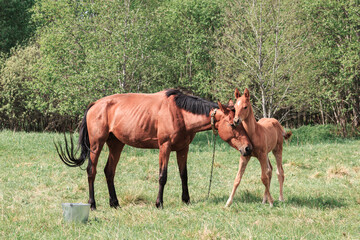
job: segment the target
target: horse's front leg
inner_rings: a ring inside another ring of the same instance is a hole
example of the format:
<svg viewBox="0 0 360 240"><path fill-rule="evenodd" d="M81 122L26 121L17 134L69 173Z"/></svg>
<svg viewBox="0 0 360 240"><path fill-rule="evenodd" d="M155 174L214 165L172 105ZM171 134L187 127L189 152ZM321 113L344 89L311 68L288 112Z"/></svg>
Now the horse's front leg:
<svg viewBox="0 0 360 240"><path fill-rule="evenodd" d="M233 200L236 190L240 183L242 177L244 173L249 160L250 160L250 156L241 156L240 159L239 164L239 168L235 179L234 182L233 188L228 200L225 206L226 207L230 207L233 201Z"/></svg>
<svg viewBox="0 0 360 240"><path fill-rule="evenodd" d="M176 152L177 156L177 161L179 169L179 171L182 183L182 201L187 204L191 203L190 202L190 200L188 188L188 184L187 165L187 158L189 147L189 145L183 149L179 151Z"/></svg>
<svg viewBox="0 0 360 240"><path fill-rule="evenodd" d="M169 141L165 143L161 144L159 148L159 190L156 202L156 207L159 208L163 208L163 195L164 187L167 181L167 170L169 158L171 150Z"/></svg>

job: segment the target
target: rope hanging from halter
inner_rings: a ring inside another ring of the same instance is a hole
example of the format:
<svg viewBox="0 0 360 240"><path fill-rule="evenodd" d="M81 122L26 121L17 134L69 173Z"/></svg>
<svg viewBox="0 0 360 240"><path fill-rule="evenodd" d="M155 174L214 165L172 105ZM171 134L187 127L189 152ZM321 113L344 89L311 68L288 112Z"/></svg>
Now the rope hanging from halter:
<svg viewBox="0 0 360 240"><path fill-rule="evenodd" d="M215 154L215 145L216 141L217 131L215 127L215 115L217 111L217 109L214 109L213 113L211 115L211 124L213 132L213 138L212 136L213 142L213 153L211 169L210 179L208 192L207 199L209 198L211 186L212 181L213 169Z"/></svg>

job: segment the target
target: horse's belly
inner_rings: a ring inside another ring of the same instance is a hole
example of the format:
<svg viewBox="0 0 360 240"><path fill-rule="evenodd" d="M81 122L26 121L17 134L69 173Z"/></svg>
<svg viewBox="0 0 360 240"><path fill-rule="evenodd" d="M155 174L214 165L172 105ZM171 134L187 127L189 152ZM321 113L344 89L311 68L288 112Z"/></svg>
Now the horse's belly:
<svg viewBox="0 0 360 240"><path fill-rule="evenodd" d="M130 146L138 148L153 149L157 149L159 148L157 139L136 139L129 141L123 140L122 142Z"/></svg>

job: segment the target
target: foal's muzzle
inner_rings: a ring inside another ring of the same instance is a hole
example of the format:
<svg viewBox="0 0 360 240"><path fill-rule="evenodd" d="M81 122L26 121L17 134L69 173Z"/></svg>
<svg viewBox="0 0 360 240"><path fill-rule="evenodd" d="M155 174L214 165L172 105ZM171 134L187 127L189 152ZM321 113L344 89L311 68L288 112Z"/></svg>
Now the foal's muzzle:
<svg viewBox="0 0 360 240"><path fill-rule="evenodd" d="M235 126L239 125L241 122L240 118L236 117L235 117L233 121Z"/></svg>

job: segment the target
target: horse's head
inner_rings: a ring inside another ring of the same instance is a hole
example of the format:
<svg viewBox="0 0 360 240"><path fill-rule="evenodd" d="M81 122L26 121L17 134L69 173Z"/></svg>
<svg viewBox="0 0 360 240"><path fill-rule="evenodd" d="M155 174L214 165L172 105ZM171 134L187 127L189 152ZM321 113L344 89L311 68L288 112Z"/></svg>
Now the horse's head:
<svg viewBox="0 0 360 240"><path fill-rule="evenodd" d="M219 110L217 114L216 113L216 117L217 123L216 124L218 131L219 136L232 147L240 151L243 156L247 156L250 155L253 148L250 140L246 133L245 129L243 128L242 124L234 125L234 118L235 114L234 111L233 106L229 100L228 106L222 105L218 100Z"/></svg>
<svg viewBox="0 0 360 240"><path fill-rule="evenodd" d="M251 109L250 96L249 90L246 87L242 96L241 95L238 89L236 88L234 93L236 101L234 106L235 110L234 124L237 125L238 125L244 120L248 117Z"/></svg>

